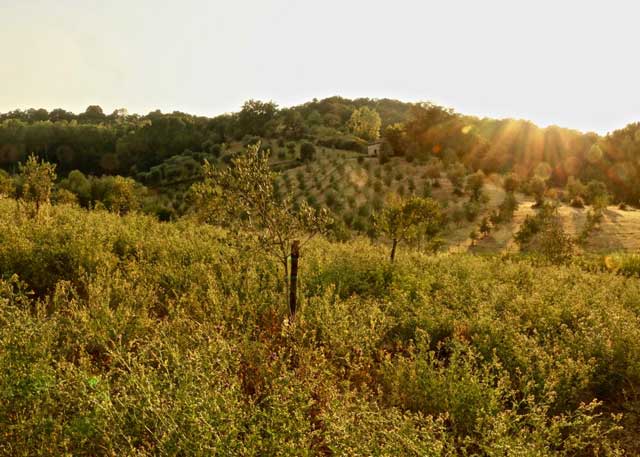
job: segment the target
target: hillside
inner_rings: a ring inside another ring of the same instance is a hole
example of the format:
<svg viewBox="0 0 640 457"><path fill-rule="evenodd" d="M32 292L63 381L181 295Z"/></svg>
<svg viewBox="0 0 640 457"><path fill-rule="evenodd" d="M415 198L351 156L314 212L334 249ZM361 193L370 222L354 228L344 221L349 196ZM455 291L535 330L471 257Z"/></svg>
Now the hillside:
<svg viewBox="0 0 640 457"><path fill-rule="evenodd" d="M0 175L0 256L0 455L387 455L446 456L503 455L505 447L525 456L617 456L637 452L640 333L640 255L619 251L631 245L638 213L606 206L611 197L605 182L570 179L564 188L553 187L541 171L524 181L516 174L474 172L458 160L388 156L369 158L358 152L303 142L230 144L215 161L207 161L179 183L184 200L175 191L162 196L186 206L178 220L141 212L141 199L158 199L130 177L87 176L77 170L58 181L54 165L30 155L14 176Z"/></svg>
<svg viewBox="0 0 640 457"><path fill-rule="evenodd" d="M365 233L372 230L372 215L383 207L386 198L392 194L407 197L412 195L436 198L450 215L469 201L468 196L454 194L454 187L444 172L434 171L432 162L422 163L395 157L382 165L377 158L365 157L344 151L321 150L313 162L284 170L278 181L278 188L283 192L290 192L300 201L306 201L312 206L326 206L332 210L335 217L351 229ZM511 221L497 225L488 236L481 238L473 247L469 235L478 225L480 220L498 209L505 197L502 176L495 174L485 177L482 191L487 198L471 221L464 218L451 223L441 235L444 250L455 252L470 251L488 253L513 252L519 250L513 239L526 216L536 214L532 196L517 193L518 206ZM589 237L584 249L588 252L601 253L620 251L640 252L640 211L632 207L622 210L610 204L604 212L602 221ZM565 232L576 237L584 228L589 207L575 208L566 203L559 202L559 213Z"/></svg>
<svg viewBox="0 0 640 457"><path fill-rule="evenodd" d="M427 102L409 103L386 99L351 99L332 97L282 109L272 102L249 100L236 112L213 117L193 116L182 112L164 113L155 110L145 115L129 114L124 109L106 115L99 106L89 106L85 112L76 114L60 110L17 110L0 115L0 167L13 175L30 154L55 165L58 177L62 180L74 171L93 178L118 175L136 180L141 196L139 204L142 210L164 220L179 218L190 211L187 192L189 185L201 179L202 164L205 160L224 168L249 145L260 142L264 150L270 150L275 171L287 170L310 160L301 158L301 147L308 145L315 150L319 160L302 174L321 181L292 184L292 189L306 191L300 185L316 189L310 201L326 202L322 190L323 180L332 179L337 155L354 156L365 153L368 141L379 138L384 140L383 156L393 164L383 171L371 165L369 183L377 188L425 195L423 174L427 163L445 173L454 165L463 167L465 176L481 170L486 176L515 174L522 183L541 176L549 188L564 188L573 181L603 183L613 203L640 206L640 124L634 123L603 136L554 126L541 128L525 120L478 118ZM342 176L346 202L352 213L345 222L366 230L365 220L372 208L363 208L362 194L355 187L367 187L357 176ZM68 188L86 207L106 202L101 189L87 193ZM368 189L366 196L369 206L379 207Z"/></svg>

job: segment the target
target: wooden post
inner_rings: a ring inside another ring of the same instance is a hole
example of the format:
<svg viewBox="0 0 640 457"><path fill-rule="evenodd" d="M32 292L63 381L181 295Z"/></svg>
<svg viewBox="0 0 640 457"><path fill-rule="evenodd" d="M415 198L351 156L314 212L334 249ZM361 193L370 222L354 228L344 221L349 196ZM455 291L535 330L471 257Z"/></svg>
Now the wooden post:
<svg viewBox="0 0 640 457"><path fill-rule="evenodd" d="M296 312L297 306L297 278L298 268L299 248L299 244L300 244L298 240L293 240L291 248L291 260L290 283L289 281L290 289L289 303L290 313L293 318Z"/></svg>

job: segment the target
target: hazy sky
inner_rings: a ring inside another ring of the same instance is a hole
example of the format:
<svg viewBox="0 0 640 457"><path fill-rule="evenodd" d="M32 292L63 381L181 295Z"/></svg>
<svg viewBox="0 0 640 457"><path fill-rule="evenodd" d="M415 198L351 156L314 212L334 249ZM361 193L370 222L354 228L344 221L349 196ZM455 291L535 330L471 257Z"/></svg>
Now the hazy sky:
<svg viewBox="0 0 640 457"><path fill-rule="evenodd" d="M124 106L131 112L145 113L155 109L210 115L237 110L246 98L272 99L282 107L332 95L349 97L396 98L409 101L430 100L469 114L530 119L542 125L553 124L603 133L640 119L640 3L630 0L586 1L512 0L424 1L325 0L321 1L283 0L0 0L0 113L17 108L61 107L78 113L91 104L100 104L107 113Z"/></svg>

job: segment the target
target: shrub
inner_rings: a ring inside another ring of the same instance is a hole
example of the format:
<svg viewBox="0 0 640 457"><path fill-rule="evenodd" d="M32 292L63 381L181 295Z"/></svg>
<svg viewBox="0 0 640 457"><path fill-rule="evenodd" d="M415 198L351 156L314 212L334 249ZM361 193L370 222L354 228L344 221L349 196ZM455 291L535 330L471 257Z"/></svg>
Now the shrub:
<svg viewBox="0 0 640 457"><path fill-rule="evenodd" d="M314 207L314 208L318 206L318 201L315 195L309 194L307 197L307 204L308 202L309 206Z"/></svg>
<svg viewBox="0 0 640 457"><path fill-rule="evenodd" d="M55 204L67 204L74 205L78 204L78 199L76 195L72 192L68 190L59 188L55 191L53 196L53 200Z"/></svg>
<svg viewBox="0 0 640 457"><path fill-rule="evenodd" d="M429 180L425 180L423 184L422 197L426 198L431 197L432 193L432 187L433 187L430 181Z"/></svg>
<svg viewBox="0 0 640 457"><path fill-rule="evenodd" d="M514 238L522 250L537 253L549 261L556 264L560 263L564 263L571 259L573 252L573 239L564 232L560 218L559 218L556 206L549 204L543 204L538 213L534 216L527 216L520 229L516 234Z"/></svg>
<svg viewBox="0 0 640 457"><path fill-rule="evenodd" d="M351 208L354 208L356 204L356 199L355 195L351 194L346 197L346 200L348 204Z"/></svg>
<svg viewBox="0 0 640 457"><path fill-rule="evenodd" d="M636 453L632 393L640 388L639 255L617 254L596 259L604 271L586 271L581 264L539 265L521 256L431 255L412 249L391 265L380 245L361 239L337 243L318 236L303 246L299 274L301 307L292 325L282 304L283 287L276 259L247 248L257 240L186 218L165 224L140 214L120 215L68 206L53 206L48 217L14 223L15 201L0 198L0 453L11 455L428 455L611 456ZM620 423L617 412L631 416Z"/></svg>
<svg viewBox="0 0 640 457"><path fill-rule="evenodd" d="M500 220L504 222L508 222L512 220L515 212L518 207L518 202L513 193L506 193L505 198L499 207L500 216Z"/></svg>
<svg viewBox="0 0 640 457"><path fill-rule="evenodd" d="M503 182L503 186L506 192L509 193L513 193L519 190L520 184L519 178L513 173L511 173L505 177Z"/></svg>
<svg viewBox="0 0 640 457"><path fill-rule="evenodd" d="M475 221L478 216L480 212L480 207L477 202L469 201L464 204L463 208L465 215L466 218L468 222L471 222Z"/></svg>
<svg viewBox="0 0 640 457"><path fill-rule="evenodd" d="M415 183L413 179L414 178L409 178L408 181L408 188L409 192L413 194L416 188Z"/></svg>
<svg viewBox="0 0 640 457"><path fill-rule="evenodd" d="M315 156L316 152L316 148L312 143L308 142L302 142L300 149L300 160L303 162L309 162L313 160Z"/></svg>
<svg viewBox="0 0 640 457"><path fill-rule="evenodd" d="M584 208L585 205L583 200L581 197L577 196L578 197L575 197L571 200L570 205L571 206L575 208Z"/></svg>

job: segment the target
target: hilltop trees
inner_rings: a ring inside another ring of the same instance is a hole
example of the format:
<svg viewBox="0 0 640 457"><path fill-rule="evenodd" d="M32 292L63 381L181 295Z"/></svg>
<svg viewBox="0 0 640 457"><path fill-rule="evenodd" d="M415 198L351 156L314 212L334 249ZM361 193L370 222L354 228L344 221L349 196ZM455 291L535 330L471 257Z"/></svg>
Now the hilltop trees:
<svg viewBox="0 0 640 457"><path fill-rule="evenodd" d="M392 244L390 255L390 262L394 261L398 243L415 241L423 237L431 239L441 230L443 222L443 215L439 203L430 198L413 197L407 200L391 199L379 214L375 215L375 224L377 231L390 239Z"/></svg>
<svg viewBox="0 0 640 457"><path fill-rule="evenodd" d="M267 125L275 116L277 112L277 105L272 102L264 102L257 100L249 100L243 104L241 111L238 114L238 121L237 119L238 128L243 135L256 135L263 136L266 132Z"/></svg>
<svg viewBox="0 0 640 457"><path fill-rule="evenodd" d="M404 125L400 123L396 123L386 127L384 131L384 136L387 141L391 147L395 155L404 155L406 148L406 131Z"/></svg>
<svg viewBox="0 0 640 457"><path fill-rule="evenodd" d="M56 172L63 175L77 169L88 175L128 175L154 188L173 179L161 170L196 163L183 168L180 179L199 178L199 165L204 159L229 161L236 144L246 138L261 140L268 138L278 141L277 154L283 156L286 141L295 141L296 152L302 140L321 147L364 152L366 141L375 140L382 133L390 150L382 150L380 161L385 163L390 153L425 163L437 159L446 169L462 164L466 175L478 171L506 175L504 183L507 192L515 190L518 183L508 177L508 173L523 178L539 171L549 188L566 187L569 177L586 184L594 180L602 182L611 198L618 202L636 205L640 204L640 163L640 123L632 124L604 136L554 127L540 128L530 122L510 119L497 120L463 115L431 103L405 103L392 100L350 99L331 97L284 109L269 101L248 100L238 112L207 118L179 112L163 113L157 110L144 115L128 114L124 108L107 115L97 104L76 115L61 109L29 109L0 113L0 168L15 172L18 163L26 159L28 152L56 165ZM574 198L589 201L588 195ZM461 194L463 181L455 190Z"/></svg>
<svg viewBox="0 0 640 457"><path fill-rule="evenodd" d="M380 115L376 111L365 106L354 111L351 116L348 122L348 127L353 134L359 137L369 141L377 140L379 138L381 123Z"/></svg>

